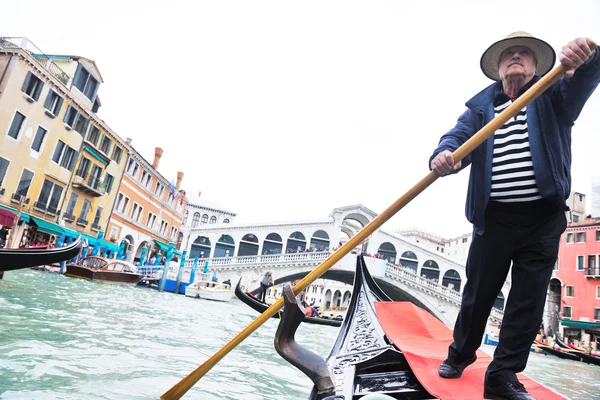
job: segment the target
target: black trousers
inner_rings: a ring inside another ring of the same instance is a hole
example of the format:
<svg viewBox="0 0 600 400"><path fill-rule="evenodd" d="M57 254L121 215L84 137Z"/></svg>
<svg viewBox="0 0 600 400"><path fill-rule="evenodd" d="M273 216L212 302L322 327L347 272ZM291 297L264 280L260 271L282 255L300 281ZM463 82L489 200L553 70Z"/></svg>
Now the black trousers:
<svg viewBox="0 0 600 400"><path fill-rule="evenodd" d="M260 283L260 290L258 295L258 299L264 302L265 300L266 292L269 286Z"/></svg>
<svg viewBox="0 0 600 400"><path fill-rule="evenodd" d="M468 257L466 268L467 282L463 291L461 307L454 330L454 340L449 349L448 359L458 363L470 358L480 346L491 309L505 281L512 263L512 283L510 293L505 305L504 316L500 330L499 343L486 373L486 383L493 384L517 379L515 374L525 369L531 345L535 338L541 322L548 286L557 257L560 237L566 228L566 219L563 208L557 209L544 200L523 203L505 203L491 202L486 211L484 235L474 234Z"/></svg>

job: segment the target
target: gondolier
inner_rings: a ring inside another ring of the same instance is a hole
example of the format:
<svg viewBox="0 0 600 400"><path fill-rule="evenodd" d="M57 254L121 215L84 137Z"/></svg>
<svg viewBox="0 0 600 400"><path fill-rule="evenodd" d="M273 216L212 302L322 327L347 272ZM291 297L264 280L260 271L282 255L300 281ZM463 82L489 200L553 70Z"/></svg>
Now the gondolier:
<svg viewBox="0 0 600 400"><path fill-rule="evenodd" d="M266 292L269 287L273 286L272 272L271 271L267 271L263 276L260 283L260 290L258 295L258 299L263 302L265 301Z"/></svg>
<svg viewBox="0 0 600 400"><path fill-rule="evenodd" d="M565 203L570 193L571 128L587 100L600 82L600 56L598 50L592 51L584 38L578 38L564 46L559 56L560 62L569 68L562 78L460 162L455 163L452 153L522 94L552 68L557 56L549 44L525 32L516 32L491 45L481 57L481 67L484 74L496 82L482 91L466 103L468 109L460 117L455 127L443 136L429 161L431 169L441 176L457 172L471 164L470 178L466 206L466 217L474 226L473 238L466 266L467 279L460 311L454 330L454 342L450 345L447 359L439 366L439 375L445 378L459 378L466 367L476 360L475 352L482 340L488 316L512 264L512 288L507 302L497 350L487 370L483 396L488 399L532 399L515 375L525 369L531 344L534 340L542 317L547 288L557 256L560 236L566 227Z"/></svg>

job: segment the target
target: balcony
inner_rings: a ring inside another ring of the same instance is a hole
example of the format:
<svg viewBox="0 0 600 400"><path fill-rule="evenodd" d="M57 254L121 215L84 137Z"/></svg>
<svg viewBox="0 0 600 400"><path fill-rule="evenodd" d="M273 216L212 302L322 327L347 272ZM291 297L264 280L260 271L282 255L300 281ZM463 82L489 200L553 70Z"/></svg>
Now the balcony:
<svg viewBox="0 0 600 400"><path fill-rule="evenodd" d="M584 276L587 278L596 279L600 279L600 267L589 267L584 271L586 271Z"/></svg>
<svg viewBox="0 0 600 400"><path fill-rule="evenodd" d="M38 211L42 212L46 212L47 208L46 204L44 204L40 202L36 201L34 204L33 208Z"/></svg>
<svg viewBox="0 0 600 400"><path fill-rule="evenodd" d="M76 224L80 226L84 227L88 225L88 221L80 217L78 218L77 219Z"/></svg>
<svg viewBox="0 0 600 400"><path fill-rule="evenodd" d="M101 230L101 226L97 223L92 223L91 228L93 230L97 232Z"/></svg>
<svg viewBox="0 0 600 400"><path fill-rule="evenodd" d="M64 220L68 222L74 222L76 217L74 215L67 212L63 215L63 220Z"/></svg>
<svg viewBox="0 0 600 400"><path fill-rule="evenodd" d="M23 203L23 205L25 205L29 204L30 200L30 199L25 197L22 195L17 193L13 193L11 200L13 202L18 203L21 201L21 197L23 197L24 198Z"/></svg>
<svg viewBox="0 0 600 400"><path fill-rule="evenodd" d="M56 208L58 207L48 206L46 210L47 212L48 213L54 215L58 215L60 211Z"/></svg>
<svg viewBox="0 0 600 400"><path fill-rule="evenodd" d="M82 191L94 197L99 197L105 194L105 184L98 177L94 176L90 176L89 179L86 179L85 174L80 174L80 171L77 171L76 175L73 181L73 187Z"/></svg>

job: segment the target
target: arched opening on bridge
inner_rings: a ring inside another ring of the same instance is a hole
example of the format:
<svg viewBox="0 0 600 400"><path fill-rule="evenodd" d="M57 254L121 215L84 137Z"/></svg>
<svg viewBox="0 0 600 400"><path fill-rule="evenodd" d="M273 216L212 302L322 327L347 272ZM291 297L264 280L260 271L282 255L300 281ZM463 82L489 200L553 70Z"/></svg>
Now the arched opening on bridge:
<svg viewBox="0 0 600 400"><path fill-rule="evenodd" d="M363 228L370 223L370 219L366 216L362 214L358 213L350 213L345 217L343 221L345 221L349 220L358 222Z"/></svg>
<svg viewBox="0 0 600 400"><path fill-rule="evenodd" d="M461 280L460 276L458 272L452 269L450 269L444 274L442 282L442 285L456 291L460 291L461 285Z"/></svg>
<svg viewBox="0 0 600 400"><path fill-rule="evenodd" d="M332 294L331 290L328 289L325 294L325 304L324 308L325 312L327 309L328 311L331 306L332 298Z"/></svg>
<svg viewBox="0 0 600 400"><path fill-rule="evenodd" d="M198 236L194 241L191 246L189 258L191 259L200 258L200 259L205 258L210 258L211 254L211 243L209 238L202 236Z"/></svg>
<svg viewBox="0 0 600 400"><path fill-rule="evenodd" d="M421 276L427 279L437 282L439 282L439 278L440 272L438 264L434 261L432 260L429 260L425 261L421 268Z"/></svg>
<svg viewBox="0 0 600 400"><path fill-rule="evenodd" d="M286 253L292 253L303 252L306 248L306 238L301 232L297 231L292 233L289 237L287 241L286 248Z"/></svg>
<svg viewBox="0 0 600 400"><path fill-rule="evenodd" d="M232 257L235 253L235 243L233 238L229 235L223 234L219 239L216 244L215 250L214 257Z"/></svg>
<svg viewBox="0 0 600 400"><path fill-rule="evenodd" d="M281 254L283 245L281 236L276 233L271 233L266 236L266 238L263 243L262 255L277 254Z"/></svg>
<svg viewBox="0 0 600 400"><path fill-rule="evenodd" d="M342 227L341 230L340 236L340 240L338 244L338 246L340 246L347 242L354 234L350 229Z"/></svg>
<svg viewBox="0 0 600 400"><path fill-rule="evenodd" d="M350 291L346 291L344 294L342 302L342 306L347 307L349 306L350 301L351 297L351 293Z"/></svg>
<svg viewBox="0 0 600 400"><path fill-rule="evenodd" d="M258 254L259 246L258 242L258 238L253 234L249 233L249 234L244 235L240 242L238 250L238 256L253 256Z"/></svg>
<svg viewBox="0 0 600 400"><path fill-rule="evenodd" d="M144 261L149 259L150 257L150 249L147 241L142 241L139 245L135 254L134 259L134 263L137 264L141 261L144 262ZM146 252L142 255L144 246L145 248L146 246ZM142 258L143 255L143 260Z"/></svg>
<svg viewBox="0 0 600 400"><path fill-rule="evenodd" d="M400 257L399 261L400 265L408 268L414 270L412 271L416 273L418 268L418 260L416 254L411 251L405 251Z"/></svg>
<svg viewBox="0 0 600 400"><path fill-rule="evenodd" d="M494 307L501 310L504 310L505 300L504 296L502 292L500 292L496 299L494 303Z"/></svg>
<svg viewBox="0 0 600 400"><path fill-rule="evenodd" d="M377 252L380 255L386 260L393 264L395 263L397 252L395 247L392 243L388 242L383 242L380 246Z"/></svg>
<svg viewBox="0 0 600 400"><path fill-rule="evenodd" d="M337 290L334 292L332 304L337 307L341 306L342 296L341 292L338 290Z"/></svg>
<svg viewBox="0 0 600 400"><path fill-rule="evenodd" d="M547 306L551 316L547 322L549 326L545 329L551 328L553 333L557 333L559 328L560 318L560 312L565 310L561 310L562 299L561 298L562 294L561 293L562 285L561 281L557 278L551 278L549 285L549 289L547 297Z"/></svg>
<svg viewBox="0 0 600 400"><path fill-rule="evenodd" d="M315 232L311 238L310 247L313 251L326 251L329 247L330 242L329 239L329 235L324 230L319 230Z"/></svg>

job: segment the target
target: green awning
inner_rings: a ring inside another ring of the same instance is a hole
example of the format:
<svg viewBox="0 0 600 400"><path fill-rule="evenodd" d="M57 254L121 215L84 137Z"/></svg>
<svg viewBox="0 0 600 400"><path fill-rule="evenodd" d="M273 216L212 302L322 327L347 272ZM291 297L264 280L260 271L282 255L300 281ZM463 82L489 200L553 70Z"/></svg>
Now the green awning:
<svg viewBox="0 0 600 400"><path fill-rule="evenodd" d="M101 246L104 248L106 248L112 252L117 253L120 251L120 246L114 244L106 241L103 241Z"/></svg>
<svg viewBox="0 0 600 400"><path fill-rule="evenodd" d="M78 232L70 229L68 228L62 227L66 237L72 237L74 240L82 234Z"/></svg>
<svg viewBox="0 0 600 400"><path fill-rule="evenodd" d="M600 330L600 323L596 323L592 322L584 321L562 320L561 323L564 326L575 328L586 329L596 329Z"/></svg>
<svg viewBox="0 0 600 400"><path fill-rule="evenodd" d="M155 240L155 242L158 246L159 247L162 254L162 255L166 255L169 245L166 244L157 240ZM175 255L181 256L181 252L177 250L177 249L173 247L173 254L177 254Z"/></svg>
<svg viewBox="0 0 600 400"><path fill-rule="evenodd" d="M86 146L85 149L86 151L99 161L106 165L107 165L110 163L110 159L108 159L104 156L101 155L97 152L88 146Z"/></svg>
<svg viewBox="0 0 600 400"><path fill-rule="evenodd" d="M55 224L35 217L31 217L31 221L37 226L38 231L58 236L63 235L64 231L61 227Z"/></svg>

